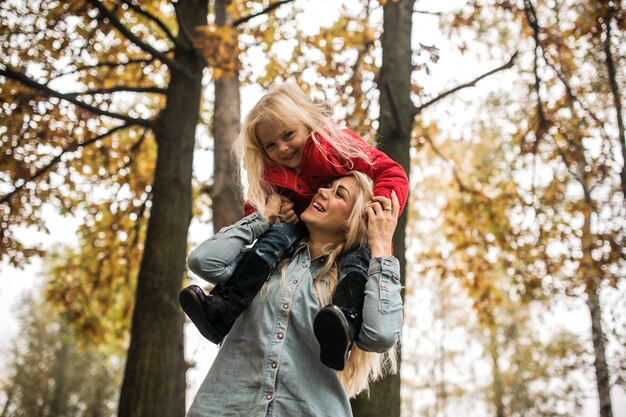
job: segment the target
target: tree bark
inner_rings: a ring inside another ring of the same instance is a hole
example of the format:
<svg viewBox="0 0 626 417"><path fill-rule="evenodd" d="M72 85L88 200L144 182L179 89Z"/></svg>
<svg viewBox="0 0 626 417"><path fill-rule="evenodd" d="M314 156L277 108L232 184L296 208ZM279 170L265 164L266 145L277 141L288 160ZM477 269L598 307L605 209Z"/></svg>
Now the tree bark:
<svg viewBox="0 0 626 417"><path fill-rule="evenodd" d="M503 399L504 395L501 374L499 366L499 349L497 339L497 328L495 325L488 328L490 338L489 342L490 354L492 361L492 374L493 380L492 384L493 390L493 404L496 410L496 417L505 417L504 403Z"/></svg>
<svg viewBox="0 0 626 417"><path fill-rule="evenodd" d="M605 338L602 325L601 314L601 309L599 301L598 290L596 285L590 284L587 288L587 303L591 318L591 324L592 340L594 348L594 365L596 376L599 399L600 417L613 417L610 395L610 389L609 372L605 354L606 350L605 345Z"/></svg>
<svg viewBox="0 0 626 417"><path fill-rule="evenodd" d="M191 48L184 34L193 32L193 27L207 23L208 0L187 0L177 3L177 11L181 28L178 37L179 43L175 50L173 59L177 68L185 68L184 72L170 68L171 79L167 91L167 105L159 115L154 132L158 147L158 152L152 191L153 197L144 250L137 285L136 302L132 320L131 338L119 404L119 417L146 417L163 416L182 417L179 396L182 391L180 373L185 359L181 356L182 325L181 312L178 303L178 294L181 288L185 264L187 231L191 217L191 184L193 151L200 104L202 72L205 65L201 55Z"/></svg>
<svg viewBox="0 0 626 417"><path fill-rule="evenodd" d="M612 34L611 28L613 9L604 21L605 27L605 38L603 43L605 55L605 60L610 88L613 99L615 109L618 132L618 138L620 145L621 153L623 162L620 174L623 198L626 204L626 136L624 122L622 115L622 107L620 90L618 85L615 65L611 46Z"/></svg>
<svg viewBox="0 0 626 417"><path fill-rule="evenodd" d="M232 146L236 139L240 121L240 85L237 72L232 77L215 81L215 97L213 127L214 149L214 170L212 188L212 206L213 226L215 231L232 224L241 219L243 213L238 164L231 152ZM216 0L215 9L216 23L220 26L231 24L226 9L231 0Z"/></svg>
<svg viewBox="0 0 626 417"><path fill-rule="evenodd" d="M56 352L56 356L54 362L54 370L52 374L54 382L54 387L52 391L52 397L50 401L49 412L49 416L65 416L68 414L67 405L69 400L67 390L67 376L66 367L72 365L68 363L68 354L70 348L67 341L62 337L66 335L61 334L61 344L60 349Z"/></svg>
<svg viewBox="0 0 626 417"><path fill-rule="evenodd" d="M414 116L412 112L414 106L410 98L412 65L411 64L412 49L411 43L412 20L414 0L400 0L386 3L384 7L384 17L382 41L382 50L383 58L378 86L380 93L380 110L378 136L380 149L393 159L402 165L408 175L410 175L410 140ZM353 413L355 417L399 417L401 412L400 383L401 385L400 368L397 374L388 376L372 385L371 398L360 397L352 401ZM406 260L405 255L406 246L405 242L408 208L408 204L399 220L393 240L394 254L400 261L402 286L405 285Z"/></svg>

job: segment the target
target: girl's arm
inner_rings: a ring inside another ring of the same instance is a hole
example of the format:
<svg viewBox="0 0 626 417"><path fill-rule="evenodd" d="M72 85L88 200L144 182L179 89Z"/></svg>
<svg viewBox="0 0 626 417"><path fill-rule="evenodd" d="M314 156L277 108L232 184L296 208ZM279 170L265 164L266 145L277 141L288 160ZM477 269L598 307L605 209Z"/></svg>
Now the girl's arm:
<svg viewBox="0 0 626 417"><path fill-rule="evenodd" d="M372 255L368 273L363 311L363 324L356 343L363 351L384 352L391 348L399 339L403 321L403 309L401 296L400 273L399 261L391 255L392 251L392 239L397 223L400 207L397 196L392 191L391 200L384 197L375 197L366 210L368 226L368 242ZM384 209L391 206L391 210Z"/></svg>
<svg viewBox="0 0 626 417"><path fill-rule="evenodd" d="M408 177L402 166L380 150L368 144L354 132L346 129L344 132L354 138L355 142L358 141L357 146L362 146L365 152L370 155L372 161L371 165L362 159L358 159L351 161L354 165L353 170L361 172L369 176L374 181L374 196L382 196L391 199L391 192L395 191L399 204L400 209L398 215L402 214L408 197L409 187Z"/></svg>
<svg viewBox="0 0 626 417"><path fill-rule="evenodd" d="M201 244L191 252L187 258L187 265L192 272L211 283L216 284L225 282L232 274L245 247L250 245L262 234L268 229L269 223L256 211L233 225L223 228L216 234Z"/></svg>

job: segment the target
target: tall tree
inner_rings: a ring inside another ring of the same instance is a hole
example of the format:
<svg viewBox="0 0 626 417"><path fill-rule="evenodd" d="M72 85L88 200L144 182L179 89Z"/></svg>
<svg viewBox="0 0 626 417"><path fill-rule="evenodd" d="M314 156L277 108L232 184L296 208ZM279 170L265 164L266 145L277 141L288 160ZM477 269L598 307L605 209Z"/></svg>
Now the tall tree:
<svg viewBox="0 0 626 417"><path fill-rule="evenodd" d="M410 177L410 141L413 124L414 114L409 110L414 107L410 96L411 90L412 58L411 37L414 0L387 1L384 8L383 32L381 42L383 58L378 85L380 93L380 110L378 134L379 148L393 159L401 164ZM371 401L361 397L352 402L354 414L359 417L388 415L389 416L400 416L400 371L395 375L390 375L375 384L372 390ZM406 257L405 259L406 245L405 240L408 209L400 217L393 240L394 254L400 261L401 283L405 285Z"/></svg>
<svg viewBox="0 0 626 417"><path fill-rule="evenodd" d="M239 72L235 70L229 72L215 81L215 97L213 127L213 139L214 147L213 151L214 171L211 189L213 227L216 231L223 227L234 223L242 217L242 200L240 186L238 164L233 160L232 147L235 141L240 122L240 89ZM228 10L231 0L216 0L215 7L216 24L221 27L232 26L233 19ZM237 54L232 59L234 69L239 67L239 60ZM238 36L234 32L232 36Z"/></svg>
<svg viewBox="0 0 626 417"><path fill-rule="evenodd" d="M519 34L516 47L523 49L525 71L520 78L523 97L509 116L517 126L513 145L520 155L511 165L517 175L524 174L531 178L530 184L520 187L520 211L529 223L534 220L534 227L525 227L517 244L519 256L525 260L526 267L517 271L520 281L531 271L535 276L545 275L543 282L552 282L551 290L582 297L586 302L591 320L591 340L594 347L594 361L600 416L612 416L610 395L611 373L606 356L604 323L601 317L614 313L602 310L600 292L615 287L622 281L626 258L624 243L626 228L623 221L625 204L623 183L624 161L624 128L621 101L624 80L616 69L625 67L624 54L615 54L614 50L623 51L624 27L624 8L619 2L583 2L561 1L550 3L527 1L522 3L504 2L496 7L497 21L483 8L485 2L471 2L455 23L494 31L493 49L507 48L511 43L511 33Z"/></svg>
<svg viewBox="0 0 626 417"><path fill-rule="evenodd" d="M51 306L29 297L19 307L20 332L13 341L11 349L6 356L11 359L2 378L3 393L2 416L7 417L39 416L44 417L89 417L93 416L112 417L116 414L118 389L122 374L121 360L110 350L83 344L69 325Z"/></svg>

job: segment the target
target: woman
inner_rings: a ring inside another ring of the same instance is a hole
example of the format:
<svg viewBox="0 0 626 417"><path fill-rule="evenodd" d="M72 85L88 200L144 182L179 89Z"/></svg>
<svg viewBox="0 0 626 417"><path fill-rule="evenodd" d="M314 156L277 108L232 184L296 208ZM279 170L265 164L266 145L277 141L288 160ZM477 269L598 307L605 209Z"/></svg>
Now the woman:
<svg viewBox="0 0 626 417"><path fill-rule="evenodd" d="M329 416L351 416L349 398L366 389L370 381L380 376L384 369L395 371L395 348L402 326L402 307L399 278L399 263L391 254L391 241L396 224L399 207L397 198L372 197L372 181L363 174L353 172L320 189L300 217L307 227L309 236L301 241L290 259L283 261L276 272L233 325L221 348L188 413L188 417L213 416ZM314 317L322 306L327 304L338 281L337 263L341 255L366 242L370 245L372 257L365 295L362 328L344 371L338 373L319 362L320 349L313 332ZM238 244L241 251L268 228L268 221L255 212L236 224L222 230L189 255L188 263L193 271L216 284L222 284L227 278L223 272L224 259L231 259L233 246ZM268 218L280 208L280 203L271 198L264 212ZM205 265L201 270L194 270L194 265ZM216 267L212 269L206 266L213 262Z"/></svg>

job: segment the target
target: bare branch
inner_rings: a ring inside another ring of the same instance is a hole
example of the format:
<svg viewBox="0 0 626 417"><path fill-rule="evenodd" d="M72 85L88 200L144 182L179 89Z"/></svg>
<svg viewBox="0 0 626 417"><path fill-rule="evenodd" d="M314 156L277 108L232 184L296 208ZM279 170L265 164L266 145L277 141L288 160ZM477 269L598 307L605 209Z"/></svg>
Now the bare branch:
<svg viewBox="0 0 626 417"><path fill-rule="evenodd" d="M110 94L117 92L125 92L146 93L165 94L167 90L163 88L151 86L147 87L120 86L119 86L115 87L89 90L82 92L78 92L66 93L66 95L74 97L84 95Z"/></svg>
<svg viewBox="0 0 626 417"><path fill-rule="evenodd" d="M110 112L82 102L74 97L74 96L61 93L45 85L35 81L23 74L7 67L4 69L0 69L0 75L18 81L27 86L41 92L50 97L55 97L69 102L87 111L100 115L124 121L128 124L139 125L146 127L153 128L153 122L149 120L136 118L121 114Z"/></svg>
<svg viewBox="0 0 626 417"><path fill-rule="evenodd" d="M462 180L459 174L453 159L446 156L440 151L434 143L432 139L428 134L423 135L424 139L428 142L434 152L438 156L443 160L452 164L452 172L456 183L462 193L467 193L475 195L487 199L481 192L470 187L465 184Z"/></svg>
<svg viewBox="0 0 626 417"><path fill-rule="evenodd" d="M142 15L152 21L164 32L174 45L180 46L177 41L175 37L170 30L164 23L163 21L153 14L143 9L141 6L134 3L130 0L120 0L130 8L137 13Z"/></svg>
<svg viewBox="0 0 626 417"><path fill-rule="evenodd" d="M449 90L442 93L433 99L419 106L416 106L413 110L413 115L417 116L421 111L444 98L465 88L473 87L481 80L501 71L513 67L514 61L518 54L516 51L511 57L508 62L501 66L494 69L483 74L471 81L457 86Z"/></svg>
<svg viewBox="0 0 626 417"><path fill-rule="evenodd" d="M9 193L0 198L0 204L7 203L12 197L18 193L28 184L33 182L45 174L58 164L64 154L75 151L79 147L87 146L115 133L120 130L125 129L131 126L131 124L123 124L112 129L100 135L98 135L84 142L73 144L62 150L60 154L55 156L49 163L42 167L30 178L26 180L19 186Z"/></svg>
<svg viewBox="0 0 626 417"><path fill-rule="evenodd" d="M418 14L435 16L440 17L442 14L442 12L436 12L425 10L421 10L415 9L414 8L413 13Z"/></svg>
<svg viewBox="0 0 626 417"><path fill-rule="evenodd" d="M295 0L282 0L275 3L271 4L260 12L241 18L233 22L231 26L236 27L251 20L256 17L269 13L283 5L291 2Z"/></svg>

